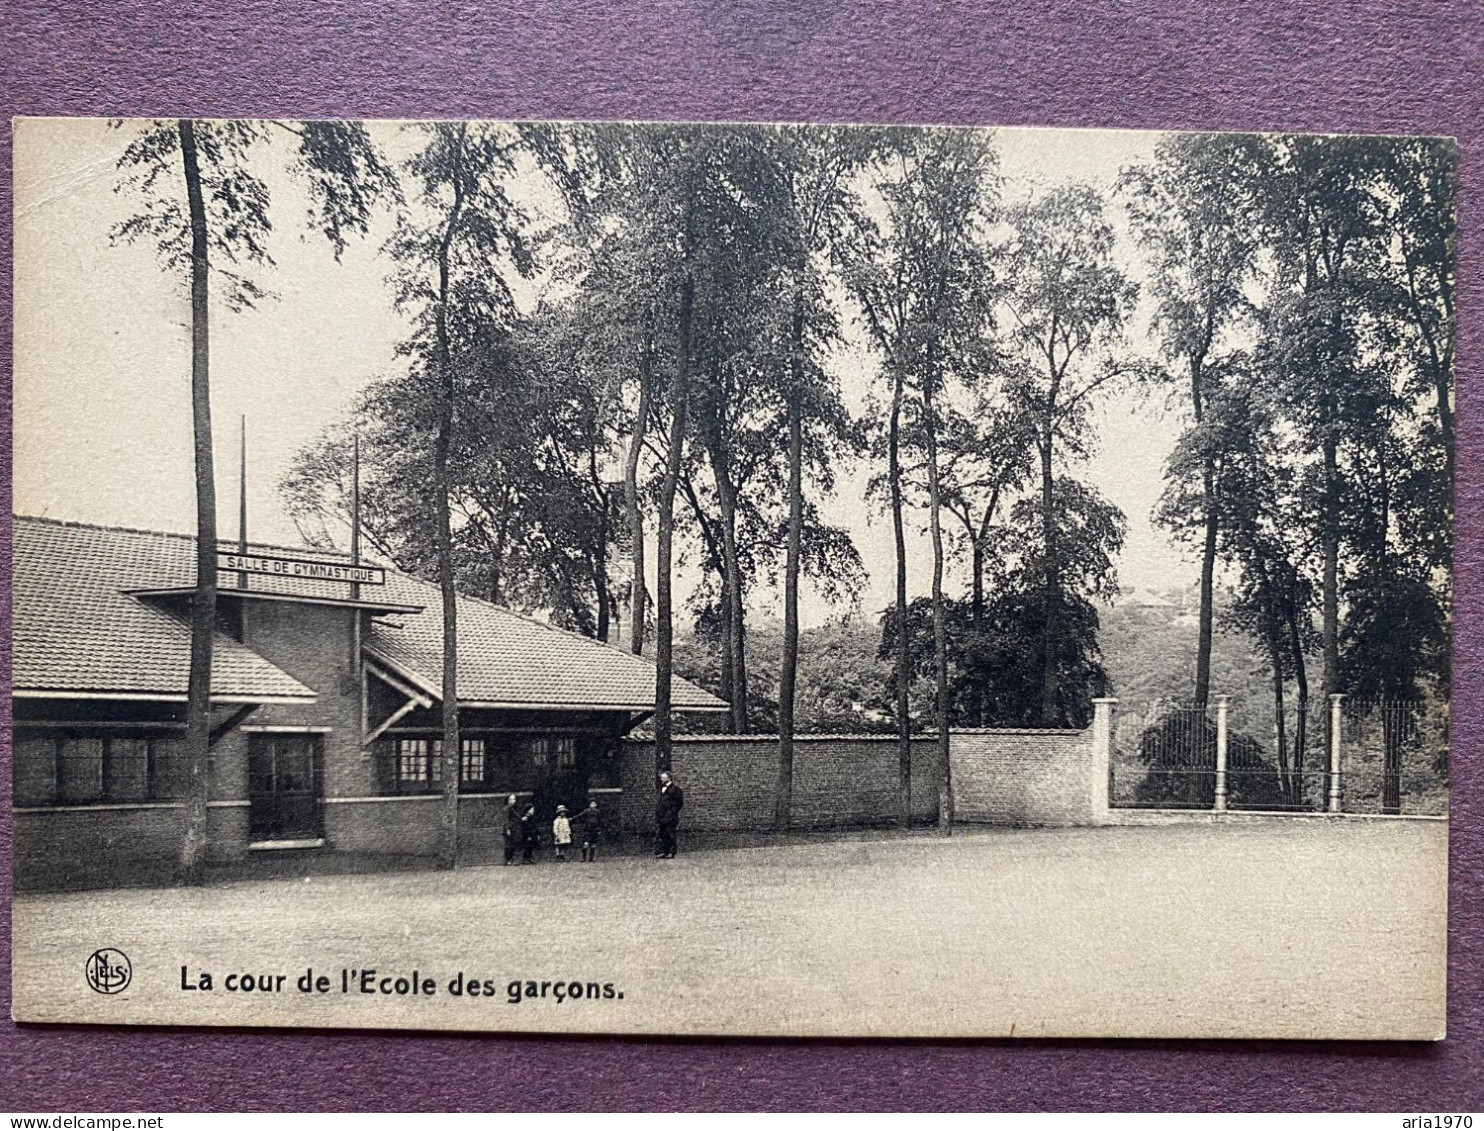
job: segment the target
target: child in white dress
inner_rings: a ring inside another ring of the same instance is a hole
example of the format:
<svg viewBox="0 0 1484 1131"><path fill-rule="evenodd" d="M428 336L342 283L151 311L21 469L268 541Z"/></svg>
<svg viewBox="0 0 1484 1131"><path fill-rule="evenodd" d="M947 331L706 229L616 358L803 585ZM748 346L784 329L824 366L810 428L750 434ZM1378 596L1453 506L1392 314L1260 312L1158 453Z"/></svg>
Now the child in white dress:
<svg viewBox="0 0 1484 1131"><path fill-rule="evenodd" d="M555 850L555 857L558 862L564 862L566 858L566 849L570 845L572 833L566 805L558 805L553 825L553 842Z"/></svg>

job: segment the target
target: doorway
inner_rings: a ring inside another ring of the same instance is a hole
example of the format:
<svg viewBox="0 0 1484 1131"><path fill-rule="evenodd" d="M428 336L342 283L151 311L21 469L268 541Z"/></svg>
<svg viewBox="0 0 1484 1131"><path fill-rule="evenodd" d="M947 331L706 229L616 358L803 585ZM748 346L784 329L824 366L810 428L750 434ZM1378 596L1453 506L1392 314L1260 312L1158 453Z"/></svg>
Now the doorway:
<svg viewBox="0 0 1484 1131"><path fill-rule="evenodd" d="M322 737L317 734L284 734L252 734L249 746L249 839L252 844L288 847L312 847L323 843L322 805L323 781Z"/></svg>

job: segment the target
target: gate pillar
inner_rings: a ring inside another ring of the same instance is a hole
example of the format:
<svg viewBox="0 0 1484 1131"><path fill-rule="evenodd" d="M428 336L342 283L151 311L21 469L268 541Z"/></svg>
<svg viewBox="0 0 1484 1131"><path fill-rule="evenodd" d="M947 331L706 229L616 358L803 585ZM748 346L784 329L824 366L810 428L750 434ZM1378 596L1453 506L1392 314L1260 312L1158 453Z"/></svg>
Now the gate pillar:
<svg viewBox="0 0 1484 1131"><path fill-rule="evenodd" d="M1217 717L1216 722L1215 777L1213 809L1218 812L1227 810L1228 796L1228 720L1229 696L1222 694L1215 697Z"/></svg>

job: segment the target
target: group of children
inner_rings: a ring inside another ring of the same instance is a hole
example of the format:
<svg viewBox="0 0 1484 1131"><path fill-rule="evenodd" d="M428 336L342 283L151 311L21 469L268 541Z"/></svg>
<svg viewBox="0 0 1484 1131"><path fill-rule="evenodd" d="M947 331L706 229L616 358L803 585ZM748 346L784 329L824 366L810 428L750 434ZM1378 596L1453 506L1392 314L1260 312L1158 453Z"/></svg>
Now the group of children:
<svg viewBox="0 0 1484 1131"><path fill-rule="evenodd" d="M567 851L575 839L580 844L582 862L595 862L601 833L601 819L596 801L590 801L586 809L571 818L566 805L558 805L551 829L551 836L556 862L566 862ZM504 830L504 865L512 865L515 861L515 852L520 848L522 864L533 864L542 839L540 825L533 802L519 807L517 796L511 793L507 800Z"/></svg>

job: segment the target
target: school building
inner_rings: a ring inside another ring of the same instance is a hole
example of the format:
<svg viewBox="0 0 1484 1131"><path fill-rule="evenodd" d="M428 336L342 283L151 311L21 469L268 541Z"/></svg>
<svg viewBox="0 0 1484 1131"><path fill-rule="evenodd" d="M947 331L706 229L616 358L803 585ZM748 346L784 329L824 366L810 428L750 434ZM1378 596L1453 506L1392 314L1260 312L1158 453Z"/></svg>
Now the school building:
<svg viewBox="0 0 1484 1131"><path fill-rule="evenodd" d="M418 857L436 853L439 831L442 613L437 587L397 571L314 551L220 544L221 586L212 680L213 721L208 826L211 859L219 863L272 860L275 853L321 852ZM195 537L16 516L13 527L13 791L15 880L21 889L139 883L167 874L181 846L184 717L189 667L189 607L195 575ZM649 660L463 595L459 599L460 845L477 850L498 843L506 795L534 799L543 814L596 797L618 826L624 737L654 710L655 668ZM672 695L677 712L725 710L721 700L677 678Z"/></svg>

